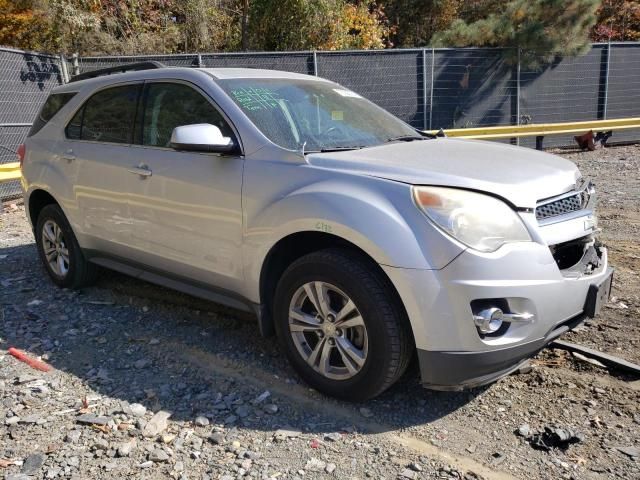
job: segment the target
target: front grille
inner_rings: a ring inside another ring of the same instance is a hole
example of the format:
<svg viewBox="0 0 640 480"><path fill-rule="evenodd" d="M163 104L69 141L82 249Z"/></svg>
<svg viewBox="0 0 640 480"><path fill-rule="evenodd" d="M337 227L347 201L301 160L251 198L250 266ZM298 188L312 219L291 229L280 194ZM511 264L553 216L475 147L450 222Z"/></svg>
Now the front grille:
<svg viewBox="0 0 640 480"><path fill-rule="evenodd" d="M537 220L542 220L553 217L569 213L583 209L586 205L588 201L589 195L586 191L582 191L570 196L546 203L538 206L535 211Z"/></svg>

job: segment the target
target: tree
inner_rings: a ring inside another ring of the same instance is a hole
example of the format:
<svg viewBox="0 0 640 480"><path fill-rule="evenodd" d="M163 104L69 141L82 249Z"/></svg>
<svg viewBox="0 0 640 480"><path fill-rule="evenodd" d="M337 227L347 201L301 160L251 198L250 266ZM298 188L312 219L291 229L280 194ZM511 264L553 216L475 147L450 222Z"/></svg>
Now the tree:
<svg viewBox="0 0 640 480"><path fill-rule="evenodd" d="M362 49L381 49L387 46L391 30L381 7L364 3L357 4L344 4L332 25L329 39L315 48L323 50Z"/></svg>
<svg viewBox="0 0 640 480"><path fill-rule="evenodd" d="M515 47L506 51L507 59L515 62L517 55L517 48L521 49L521 60L525 65L534 66L547 63L562 55L576 55L589 48L589 33L596 21L596 11L600 3L599 0L509 0L501 11L490 14L485 18L469 23L461 19L455 20L448 29L435 35L432 42L434 46L463 47L474 46Z"/></svg>
<svg viewBox="0 0 640 480"><path fill-rule="evenodd" d="M594 41L602 42L610 40L615 41L640 41L640 3L636 0L604 0L597 13L598 18L597 23L592 32L591 36Z"/></svg>
<svg viewBox="0 0 640 480"><path fill-rule="evenodd" d="M435 33L449 27L454 20L459 16L460 9L467 3L475 3L462 0L379 0L378 4L382 6L392 26L390 30L390 41L394 46L409 47L424 46L428 44Z"/></svg>
<svg viewBox="0 0 640 480"><path fill-rule="evenodd" d="M30 50L47 49L50 47L49 40L51 36L49 21L37 1L16 1L0 0L0 45L13 45L21 48Z"/></svg>

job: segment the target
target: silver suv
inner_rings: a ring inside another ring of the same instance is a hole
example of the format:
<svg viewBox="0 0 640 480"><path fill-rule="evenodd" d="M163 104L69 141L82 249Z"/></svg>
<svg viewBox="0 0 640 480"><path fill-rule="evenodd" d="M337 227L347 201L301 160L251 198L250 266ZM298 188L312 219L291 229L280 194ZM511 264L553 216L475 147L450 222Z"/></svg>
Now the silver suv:
<svg viewBox="0 0 640 480"><path fill-rule="evenodd" d="M571 162L549 154L495 143L434 138L416 130L350 90L324 79L284 72L247 69L162 68L154 63L87 74L52 91L21 151L24 197L41 258L54 284L77 289L93 280L98 265L256 314L262 335L275 334L293 367L309 385L329 395L357 401L374 397L396 382L416 354L424 386L448 391L486 384L508 374L552 340L596 313L609 294L612 276L606 249L597 242L594 187Z"/></svg>

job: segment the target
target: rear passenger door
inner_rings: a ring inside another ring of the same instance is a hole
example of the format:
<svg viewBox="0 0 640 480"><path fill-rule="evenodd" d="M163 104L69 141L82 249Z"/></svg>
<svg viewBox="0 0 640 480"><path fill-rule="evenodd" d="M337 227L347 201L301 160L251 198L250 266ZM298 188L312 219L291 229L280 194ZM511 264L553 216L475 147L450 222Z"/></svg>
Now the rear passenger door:
<svg viewBox="0 0 640 480"><path fill-rule="evenodd" d="M150 171L150 176L132 175L134 182L131 192L131 229L140 262L162 271L230 290L237 290L242 277L241 260L241 243L242 225L241 196L243 157L238 154L232 155L179 151L170 147L170 140L173 129L178 126L206 123L219 127L224 136L232 137L237 144L237 137L229 122L207 95L193 84L177 81L145 82L141 123L143 127L141 145L135 147L139 164Z"/></svg>
<svg viewBox="0 0 640 480"><path fill-rule="evenodd" d="M65 150L62 157L70 164L77 164L77 173L74 193L81 232L87 236L87 243L85 247L124 256L131 243L128 195L132 181L131 176L126 170L137 162L132 147L137 106L143 83L132 83L105 88L93 94L75 114L66 128Z"/></svg>

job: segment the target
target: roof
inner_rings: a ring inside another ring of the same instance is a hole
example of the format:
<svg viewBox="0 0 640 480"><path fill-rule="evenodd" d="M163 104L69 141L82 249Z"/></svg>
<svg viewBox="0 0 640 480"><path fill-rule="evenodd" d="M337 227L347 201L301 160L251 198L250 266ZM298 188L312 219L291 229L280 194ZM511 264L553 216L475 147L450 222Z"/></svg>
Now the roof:
<svg viewBox="0 0 640 480"><path fill-rule="evenodd" d="M257 78L280 79L315 80L325 80L318 77L298 73L275 70L262 69L244 68L200 68L199 70L205 71L215 78L222 80L238 78Z"/></svg>

